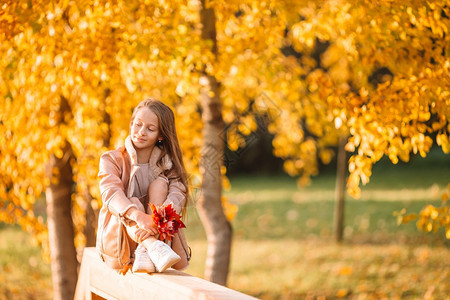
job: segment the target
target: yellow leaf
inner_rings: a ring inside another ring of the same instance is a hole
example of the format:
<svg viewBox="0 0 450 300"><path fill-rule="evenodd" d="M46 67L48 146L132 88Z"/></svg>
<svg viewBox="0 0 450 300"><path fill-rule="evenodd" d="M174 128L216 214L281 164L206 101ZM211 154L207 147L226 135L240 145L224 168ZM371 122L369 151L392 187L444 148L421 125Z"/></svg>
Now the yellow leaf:
<svg viewBox="0 0 450 300"><path fill-rule="evenodd" d="M222 196L222 206L224 210L225 215L227 219L227 220L231 222L235 217L238 211L238 206L234 204L232 204L228 202L226 197L224 196Z"/></svg>
<svg viewBox="0 0 450 300"><path fill-rule="evenodd" d="M353 270L351 266L343 266L345 267L341 267L338 271L338 274L341 275L348 276L352 274Z"/></svg>
<svg viewBox="0 0 450 300"><path fill-rule="evenodd" d="M341 298L342 298L346 297L349 293L350 292L346 289L339 289L336 294L336 297Z"/></svg>

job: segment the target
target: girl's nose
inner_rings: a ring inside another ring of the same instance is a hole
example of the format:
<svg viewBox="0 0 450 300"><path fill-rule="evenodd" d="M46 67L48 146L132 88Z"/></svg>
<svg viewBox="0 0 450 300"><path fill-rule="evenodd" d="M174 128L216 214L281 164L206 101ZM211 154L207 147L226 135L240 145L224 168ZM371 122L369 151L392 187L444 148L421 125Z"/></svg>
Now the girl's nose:
<svg viewBox="0 0 450 300"><path fill-rule="evenodd" d="M145 129L143 125L139 130L139 134L141 135L145 135Z"/></svg>

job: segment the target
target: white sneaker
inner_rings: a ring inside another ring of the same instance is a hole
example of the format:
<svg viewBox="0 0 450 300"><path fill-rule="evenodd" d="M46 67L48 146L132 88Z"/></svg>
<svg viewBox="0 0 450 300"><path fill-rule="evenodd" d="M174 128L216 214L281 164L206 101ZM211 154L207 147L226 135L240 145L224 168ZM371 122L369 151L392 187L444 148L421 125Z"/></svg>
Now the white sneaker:
<svg viewBox="0 0 450 300"><path fill-rule="evenodd" d="M162 272L176 263L181 260L181 257L176 254L167 244L161 241L157 240L151 244L148 250L148 254L153 262L158 272Z"/></svg>
<svg viewBox="0 0 450 300"><path fill-rule="evenodd" d="M137 272L146 273L151 273L156 272L156 270L155 266L149 256L146 248L141 244L139 244L135 251L135 258L132 269L132 272L137 273Z"/></svg>

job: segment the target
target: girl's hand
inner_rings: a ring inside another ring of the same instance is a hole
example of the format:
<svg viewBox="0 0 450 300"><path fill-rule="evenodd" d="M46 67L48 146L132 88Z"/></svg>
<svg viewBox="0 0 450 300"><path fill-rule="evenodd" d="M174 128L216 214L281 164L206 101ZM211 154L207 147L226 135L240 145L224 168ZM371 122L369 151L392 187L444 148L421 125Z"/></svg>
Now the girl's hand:
<svg viewBox="0 0 450 300"><path fill-rule="evenodd" d="M127 217L137 223L137 227L151 234L151 235L155 235L159 233L158 232L156 225L154 224L152 216L145 213L134 208L131 208L127 213Z"/></svg>
<svg viewBox="0 0 450 300"><path fill-rule="evenodd" d="M152 216L140 211L139 210L135 220L135 223L136 221L138 227L143 230L148 232L152 235L154 235L158 234L158 231L156 226L154 223Z"/></svg>
<svg viewBox="0 0 450 300"><path fill-rule="evenodd" d="M148 238L154 235L151 233L140 228L138 228L135 233L136 241L139 243L141 243Z"/></svg>

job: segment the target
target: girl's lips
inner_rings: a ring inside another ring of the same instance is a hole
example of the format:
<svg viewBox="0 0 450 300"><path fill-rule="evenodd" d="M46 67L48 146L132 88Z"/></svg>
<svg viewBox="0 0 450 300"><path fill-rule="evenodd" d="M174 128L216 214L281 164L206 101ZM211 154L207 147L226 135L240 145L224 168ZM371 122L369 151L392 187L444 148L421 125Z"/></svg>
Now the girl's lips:
<svg viewBox="0 0 450 300"><path fill-rule="evenodd" d="M141 142L141 143L147 141L145 139L141 138L136 138L135 137L136 141Z"/></svg>

